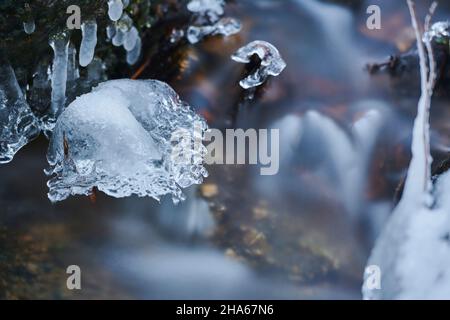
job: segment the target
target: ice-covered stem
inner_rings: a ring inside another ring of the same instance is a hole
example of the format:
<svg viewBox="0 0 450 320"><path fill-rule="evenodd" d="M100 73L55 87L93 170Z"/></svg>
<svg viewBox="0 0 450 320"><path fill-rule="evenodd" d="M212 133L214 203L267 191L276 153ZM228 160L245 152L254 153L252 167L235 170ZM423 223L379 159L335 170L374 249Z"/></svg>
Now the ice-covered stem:
<svg viewBox="0 0 450 320"><path fill-rule="evenodd" d="M412 150L412 157L408 172L408 176L405 185L405 189L403 197L409 197L417 199L421 201L423 196L429 195L431 190L431 164L432 160L430 152L429 121L429 114L436 76L435 71L435 62L430 41L423 43L423 39L416 14L414 1L407 0L412 22L412 26L415 32L420 64L421 88L421 94L418 106L418 112L414 123L412 143L411 152ZM437 7L437 3L433 3L424 25L425 32L428 31L432 15Z"/></svg>
<svg viewBox="0 0 450 320"><path fill-rule="evenodd" d="M69 39L68 35L64 32L52 37L50 44L53 50L54 54L52 69L52 73L51 84L52 88L51 101L51 109L52 115L57 116L62 112L65 105L66 95L65 97L66 90L67 72Z"/></svg>

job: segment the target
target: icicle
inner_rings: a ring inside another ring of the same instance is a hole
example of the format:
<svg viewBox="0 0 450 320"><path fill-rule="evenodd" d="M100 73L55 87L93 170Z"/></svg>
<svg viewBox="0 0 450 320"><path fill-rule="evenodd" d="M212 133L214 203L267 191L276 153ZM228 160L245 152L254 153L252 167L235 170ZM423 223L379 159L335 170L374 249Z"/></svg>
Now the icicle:
<svg viewBox="0 0 450 320"><path fill-rule="evenodd" d="M187 5L188 10L195 13L205 16L208 16L212 23L218 20L220 16L222 16L224 12L224 6L225 4L223 0L191 0Z"/></svg>
<svg viewBox="0 0 450 320"><path fill-rule="evenodd" d="M31 20L23 22L23 25L25 33L30 34L32 34L35 30L35 24L34 20Z"/></svg>
<svg viewBox="0 0 450 320"><path fill-rule="evenodd" d="M52 89L51 100L51 116L55 118L51 120L56 120L56 117L63 111L65 104L65 99L67 76L68 54L68 45L69 47L68 35L65 33L61 33L51 39L50 44L53 50L54 54L51 82ZM49 123L47 130L51 130L55 124Z"/></svg>
<svg viewBox="0 0 450 320"><path fill-rule="evenodd" d="M116 32L112 40L112 42L114 46L119 46L123 45L125 38L125 33L121 28L117 28Z"/></svg>
<svg viewBox="0 0 450 320"><path fill-rule="evenodd" d="M118 21L122 15L124 6L121 0L108 0L108 12L109 18L113 21Z"/></svg>
<svg viewBox="0 0 450 320"><path fill-rule="evenodd" d="M229 36L238 33L241 29L241 23L235 19L231 18L223 18L213 25L197 27L198 26L192 26L188 28L187 35L188 40L192 45L198 42L204 37L210 35L218 35Z"/></svg>
<svg viewBox="0 0 450 320"><path fill-rule="evenodd" d="M82 39L80 49L79 60L79 64L83 67L87 66L92 60L94 56L96 44L97 44L97 24L95 20L91 21L83 22L81 27L82 33Z"/></svg>
<svg viewBox="0 0 450 320"><path fill-rule="evenodd" d="M133 26L133 22L131 18L125 13L116 24L115 27L116 31L114 36L112 42L114 46L123 46L126 39L128 33Z"/></svg>
<svg viewBox="0 0 450 320"><path fill-rule="evenodd" d="M130 51L135 47L137 39L139 36L138 30L133 26L126 34L125 39L123 45L126 51Z"/></svg>
<svg viewBox="0 0 450 320"><path fill-rule="evenodd" d="M142 47L141 39L139 36L136 41L135 47L132 50L128 51L127 52L127 57L126 57L128 65L135 65L138 60L140 56L141 52L141 45Z"/></svg>
<svg viewBox="0 0 450 320"><path fill-rule="evenodd" d="M10 162L18 150L39 134L37 121L27 103L20 88L12 68L6 61L2 61L0 56L0 164Z"/></svg>
<svg viewBox="0 0 450 320"><path fill-rule="evenodd" d="M76 58L77 52L76 48L71 44L70 43L68 50L68 59L67 76L67 80L68 82L75 81L80 77Z"/></svg>

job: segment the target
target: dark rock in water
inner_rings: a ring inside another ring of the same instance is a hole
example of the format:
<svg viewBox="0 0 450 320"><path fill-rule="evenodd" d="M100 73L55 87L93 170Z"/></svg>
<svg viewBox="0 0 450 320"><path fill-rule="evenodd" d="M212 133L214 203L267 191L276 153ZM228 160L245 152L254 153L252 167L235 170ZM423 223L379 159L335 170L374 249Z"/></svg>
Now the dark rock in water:
<svg viewBox="0 0 450 320"><path fill-rule="evenodd" d="M410 95L411 92L420 92L419 57L416 49L412 49L405 53L392 55L384 61L367 65L367 69L370 74L374 76L388 76L394 92L399 95ZM448 41L444 43L439 43L434 40L433 47L438 71L435 95L440 96L448 96L450 88L450 66L449 62L450 54Z"/></svg>

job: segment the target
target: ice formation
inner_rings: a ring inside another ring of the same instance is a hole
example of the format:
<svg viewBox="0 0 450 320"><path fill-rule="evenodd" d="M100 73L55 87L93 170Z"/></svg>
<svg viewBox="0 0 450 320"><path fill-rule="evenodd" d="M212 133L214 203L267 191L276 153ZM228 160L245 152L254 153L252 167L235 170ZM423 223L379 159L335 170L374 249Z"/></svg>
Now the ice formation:
<svg viewBox="0 0 450 320"><path fill-rule="evenodd" d="M202 26L190 26L187 31L187 37L188 41L192 44L199 42L203 37L210 35L219 35L229 36L238 33L241 29L241 24L238 20L231 18L222 18L217 22L212 25Z"/></svg>
<svg viewBox="0 0 450 320"><path fill-rule="evenodd" d="M107 28L107 37L112 40L112 44L115 46L123 46L126 51L126 59L128 64L133 65L137 62L140 56L141 52L142 42L137 29L133 24L132 20L127 14L123 14L120 20L114 24L109 25Z"/></svg>
<svg viewBox="0 0 450 320"><path fill-rule="evenodd" d="M130 65L134 65L139 59L141 53L141 49L142 45L140 37L139 36L136 40L136 43L133 49L129 51L127 51L126 59L128 64Z"/></svg>
<svg viewBox="0 0 450 320"><path fill-rule="evenodd" d="M85 22L81 25L82 37L79 56L79 63L82 67L86 67L93 59L97 42L97 24L95 20L91 20Z"/></svg>
<svg viewBox="0 0 450 320"><path fill-rule="evenodd" d="M124 7L124 6L121 0L108 0L108 12L109 18L113 21L118 21L122 15Z"/></svg>
<svg viewBox="0 0 450 320"><path fill-rule="evenodd" d="M52 37L50 41L50 44L53 50L54 54L52 69L51 84L52 91L51 96L51 113L46 124L44 126L44 130L52 130L55 120L63 110L65 105L66 97L67 67L68 69L68 53L69 41L66 33L61 33Z"/></svg>
<svg viewBox="0 0 450 320"><path fill-rule="evenodd" d="M286 65L279 52L272 44L264 41L254 41L241 48L231 56L233 60L240 63L250 63L253 55L257 55L261 61L260 67L250 75L239 82L242 88L247 89L258 86L265 82L269 76L278 76L284 69Z"/></svg>
<svg viewBox="0 0 450 320"><path fill-rule="evenodd" d="M223 0L191 0L187 5L188 10L195 13L203 16L207 16L212 23L218 20L220 16L224 15L224 6L225 4Z"/></svg>
<svg viewBox="0 0 450 320"><path fill-rule="evenodd" d="M24 146L29 140L37 136L39 132L37 121L27 103L20 88L12 68L7 62L0 59L0 163L7 163L11 161L18 150Z"/></svg>
<svg viewBox="0 0 450 320"><path fill-rule="evenodd" d="M135 26L131 27L129 31L126 33L123 45L126 51L130 51L135 47L138 37L139 39L139 34L136 28L134 27Z"/></svg>
<svg viewBox="0 0 450 320"><path fill-rule="evenodd" d="M423 41L426 42L431 41L436 38L441 41L444 38L449 38L450 36L450 23L447 21L439 21L441 22L437 22L432 25L430 30L424 33L423 37Z"/></svg>
<svg viewBox="0 0 450 320"><path fill-rule="evenodd" d="M115 33L112 39L112 42L114 46L122 46L124 42L126 33L122 28L116 28Z"/></svg>
<svg viewBox="0 0 450 320"><path fill-rule="evenodd" d="M107 26L106 31L107 37L108 39L112 39L115 36L116 32L116 28L114 24L111 24Z"/></svg>
<svg viewBox="0 0 450 320"><path fill-rule="evenodd" d="M174 203L184 198L180 189L200 183L207 174L203 164L206 148L200 143L207 128L206 123L187 106L167 84L154 80L113 80L102 83L90 93L80 96L66 108L57 121L50 143L48 158L50 166L48 174L53 176L49 181L49 199L54 202L63 200L72 195L88 195L94 187L112 197L124 197L132 195L149 196L158 199L165 194L171 194ZM176 134L183 131L182 137Z"/></svg>
<svg viewBox="0 0 450 320"><path fill-rule="evenodd" d="M25 33L30 34L32 34L35 30L35 24L34 20L31 20L23 22L23 25Z"/></svg>

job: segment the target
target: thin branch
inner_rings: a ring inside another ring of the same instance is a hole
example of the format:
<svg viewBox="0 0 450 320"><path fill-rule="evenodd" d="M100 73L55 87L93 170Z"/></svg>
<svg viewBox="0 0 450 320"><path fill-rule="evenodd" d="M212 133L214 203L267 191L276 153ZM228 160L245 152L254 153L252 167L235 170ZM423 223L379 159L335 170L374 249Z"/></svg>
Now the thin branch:
<svg viewBox="0 0 450 320"><path fill-rule="evenodd" d="M415 3L411 0L407 0L411 18L412 25L415 32L420 64L421 86L421 96L418 105L418 110L416 119L414 124L412 148L413 156L408 174L408 178L404 188L410 190L412 196L418 195L417 192L422 192L429 193L431 184L431 163L429 129L429 114L436 75L435 71L436 67L432 46L430 41L423 41L423 36L420 30L415 8ZM433 13L436 9L438 3L433 3L425 20L425 32L429 30ZM418 182L413 176L420 175L423 180ZM418 154L421 149L424 154ZM422 170L417 168L423 168Z"/></svg>
<svg viewBox="0 0 450 320"><path fill-rule="evenodd" d="M429 94L432 96L436 81L436 63L434 55L434 52L431 41L425 41L426 47L428 54L429 61L429 65L428 88ZM425 19L424 31L425 33L429 31L432 19L433 16L438 6L438 2L433 2L429 10L429 12Z"/></svg>

